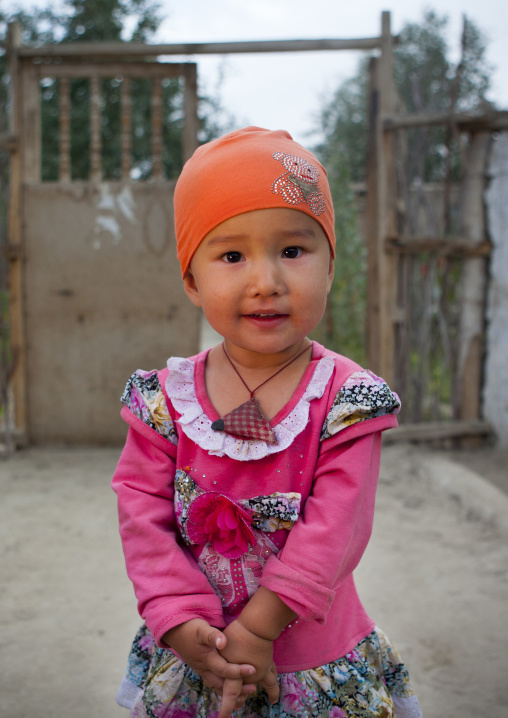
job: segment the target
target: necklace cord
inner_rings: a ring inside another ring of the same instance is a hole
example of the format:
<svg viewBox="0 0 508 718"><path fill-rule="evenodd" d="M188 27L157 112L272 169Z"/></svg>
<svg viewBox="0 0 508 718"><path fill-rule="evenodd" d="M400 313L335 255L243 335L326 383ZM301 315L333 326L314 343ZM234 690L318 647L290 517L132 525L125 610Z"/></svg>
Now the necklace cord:
<svg viewBox="0 0 508 718"><path fill-rule="evenodd" d="M312 347L312 344L308 346L273 374L252 390L248 386L228 354L223 341L222 346L223 350L226 357L238 376L249 393L252 400L256 391L288 367L307 351L308 349Z"/></svg>

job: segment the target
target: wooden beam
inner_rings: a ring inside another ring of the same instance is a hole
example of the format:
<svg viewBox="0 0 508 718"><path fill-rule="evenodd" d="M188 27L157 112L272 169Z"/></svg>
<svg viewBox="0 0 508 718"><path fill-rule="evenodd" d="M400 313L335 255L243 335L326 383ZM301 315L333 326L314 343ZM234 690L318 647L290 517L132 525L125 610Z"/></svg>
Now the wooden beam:
<svg viewBox="0 0 508 718"><path fill-rule="evenodd" d="M184 95L184 120L182 158L184 162L193 154L198 145L198 134L199 128L198 107L197 84L197 65L194 63L189 63L185 69L184 78L185 82Z"/></svg>
<svg viewBox="0 0 508 718"><path fill-rule="evenodd" d="M493 434L492 429L488 422L477 420L472 420L468 421L431 422L408 424L403 424L395 429L383 433L383 444L389 444L400 442L422 442L467 437L485 437Z"/></svg>
<svg viewBox="0 0 508 718"><path fill-rule="evenodd" d="M99 77L96 75L91 77L90 86L90 127L91 131L90 148L90 179L93 183L102 181L101 133L101 85Z"/></svg>
<svg viewBox="0 0 508 718"><path fill-rule="evenodd" d="M367 255L367 297L366 330L365 335L368 366L376 372L379 352L379 269L377 258L378 235L377 231L378 209L379 205L378 190L377 160L379 135L378 131L379 101L379 91L378 86L379 74L377 66L379 62L379 57L371 57L369 63L368 112L366 195L366 233Z"/></svg>
<svg viewBox="0 0 508 718"><path fill-rule="evenodd" d="M65 43L48 45L41 47L24 47L20 49L20 58L73 57L99 58L120 57L148 57L175 55L268 53L343 50L371 50L381 47L381 38L373 38L346 39L277 40L261 41L194 43L159 44L149 45L138 43L121 43L115 42L93 43Z"/></svg>
<svg viewBox="0 0 508 718"><path fill-rule="evenodd" d="M59 117L59 127L60 131L59 146L59 182L69 182L71 179L71 146L70 123L70 112L71 108L70 93L70 82L68 78L62 77L59 82L59 94L60 98Z"/></svg>
<svg viewBox="0 0 508 718"><path fill-rule="evenodd" d="M151 89L151 116L152 138L151 154L152 156L152 169L151 178L154 180L163 180L163 135L162 90L160 78L152 78Z"/></svg>
<svg viewBox="0 0 508 718"><path fill-rule="evenodd" d="M487 263L484 257L478 256L470 259L464 266L461 279L458 364L459 410L458 419L478 419L481 415L481 395L482 385L487 277ZM481 132L472 135L468 150L467 162L463 180L461 201L463 209L462 222L462 230L472 246L481 246L486 240L484 193L487 182L486 172L487 160L491 139L491 132Z"/></svg>
<svg viewBox="0 0 508 718"><path fill-rule="evenodd" d="M50 77L59 78L88 78L92 75L103 78L110 78L118 76L133 78L157 77L161 78L177 78L183 75L186 67L191 63L135 62L124 63L116 62L110 62L103 64L88 62L81 62L73 64L67 62L61 65L50 63L34 65L37 69L40 78Z"/></svg>
<svg viewBox="0 0 508 718"><path fill-rule="evenodd" d="M7 237L9 245L14 249L9 266L8 278L9 286L9 313L11 353L16 359L13 369L12 382L14 397L14 415L15 429L26 434L28 429L26 379L26 347L25 324L24 282L23 242L21 212L22 196L22 142L17 142L15 150L11 156L10 163L8 217L7 226ZM21 97L20 66L18 54L21 46L21 33L19 23L9 24L6 51L11 81L9 85L9 134L19 137L21 122Z"/></svg>
<svg viewBox="0 0 508 718"><path fill-rule="evenodd" d="M121 85L121 159L122 181L129 181L132 164L132 108L131 79L124 76Z"/></svg>
<svg viewBox="0 0 508 718"><path fill-rule="evenodd" d="M379 313L379 341L374 371L382 376L390 386L394 386L395 337L396 283L396 257L385 252L384 240L386 236L395 232L395 207L396 203L393 149L393 135L383 132L381 118L392 112L395 102L395 92L393 76L393 45L390 27L390 13L385 11L382 15L382 38L381 53L377 64L378 72L379 111L376 131L377 137L377 155L376 159L377 189L376 256L378 277Z"/></svg>
<svg viewBox="0 0 508 718"><path fill-rule="evenodd" d="M22 114L20 128L20 138L22 166L22 183L29 182L40 182L41 178L41 113L40 82L35 66L20 66L20 85Z"/></svg>
<svg viewBox="0 0 508 718"><path fill-rule="evenodd" d="M492 248L491 242L487 241L474 245L467 238L451 237L399 236L385 238L385 247L387 252L394 254L417 254L427 252L435 253L445 256L464 256L469 257L490 255Z"/></svg>

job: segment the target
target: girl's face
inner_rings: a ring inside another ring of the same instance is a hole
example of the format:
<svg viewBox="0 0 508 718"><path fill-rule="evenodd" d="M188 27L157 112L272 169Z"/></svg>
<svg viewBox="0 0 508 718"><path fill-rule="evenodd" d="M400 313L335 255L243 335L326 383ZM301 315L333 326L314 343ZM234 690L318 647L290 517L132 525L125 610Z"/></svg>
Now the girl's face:
<svg viewBox="0 0 508 718"><path fill-rule="evenodd" d="M235 349L260 354L292 353L297 350L309 332L317 325L323 314L333 275L333 263L327 238L318 222L305 213L289 208L272 208L247 212L224 221L205 236L194 255L188 272L184 279L185 290L193 303L202 308L209 323L225 339L228 349L234 353Z"/></svg>

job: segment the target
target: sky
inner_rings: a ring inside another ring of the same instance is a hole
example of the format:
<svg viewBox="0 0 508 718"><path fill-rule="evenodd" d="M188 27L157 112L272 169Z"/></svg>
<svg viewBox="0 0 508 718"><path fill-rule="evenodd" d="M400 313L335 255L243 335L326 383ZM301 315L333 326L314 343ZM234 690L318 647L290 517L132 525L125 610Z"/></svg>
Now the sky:
<svg viewBox="0 0 508 718"><path fill-rule="evenodd" d="M452 60L458 60L463 12L484 32L488 42L487 60L493 66L492 87L489 96L501 109L508 109L508 0L442 0L438 3L412 2L404 0L188 0L160 0L162 13L165 17L154 40L161 43L324 38L362 38L380 36L381 11L391 11L392 31L396 35L407 22L421 21L425 9L430 7L449 18L448 37ZM287 129L299 142L308 143L316 127L319 110L342 82L354 74L361 54L354 51L318 52L216 56L197 56L200 91L220 98L222 105L234 118L235 126L253 124L271 129ZM17 0L24 7L47 5L47 0Z"/></svg>
<svg viewBox="0 0 508 718"><path fill-rule="evenodd" d="M489 96L501 109L508 109L508 1L501 0L443 0L435 4L391 0L387 3L376 0L285 0L188 0L184 3L165 1L162 6L167 15L158 32L157 40L163 42L209 42L250 40L377 37L381 31L381 11L390 9L393 34L397 34L407 22L419 22L426 8L434 8L440 16L448 15L448 38L452 59L458 61L463 12L476 23L488 40L487 60L494 68ZM224 107L234 115L236 125L254 124L272 129L282 128L290 131L295 138L304 143L316 127L319 109L343 81L354 74L361 54L354 51L318 52L216 56L196 56L201 89L212 94L217 91Z"/></svg>

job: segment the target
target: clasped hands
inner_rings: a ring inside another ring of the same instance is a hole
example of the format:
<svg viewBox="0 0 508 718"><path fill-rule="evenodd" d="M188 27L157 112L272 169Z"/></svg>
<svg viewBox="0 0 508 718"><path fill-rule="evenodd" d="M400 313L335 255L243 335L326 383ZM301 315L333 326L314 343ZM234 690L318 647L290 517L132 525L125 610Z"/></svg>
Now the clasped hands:
<svg viewBox="0 0 508 718"><path fill-rule="evenodd" d="M232 711L243 706L249 694L254 693L259 686L265 690L271 703L277 702L279 695L276 668L273 659L273 641L260 637L241 624L240 620L235 620L222 631L213 627L205 620L195 618L172 629L163 636L163 641L173 649L194 671L200 675L205 685L223 696L218 718L229 718ZM250 663L243 663L247 656Z"/></svg>

